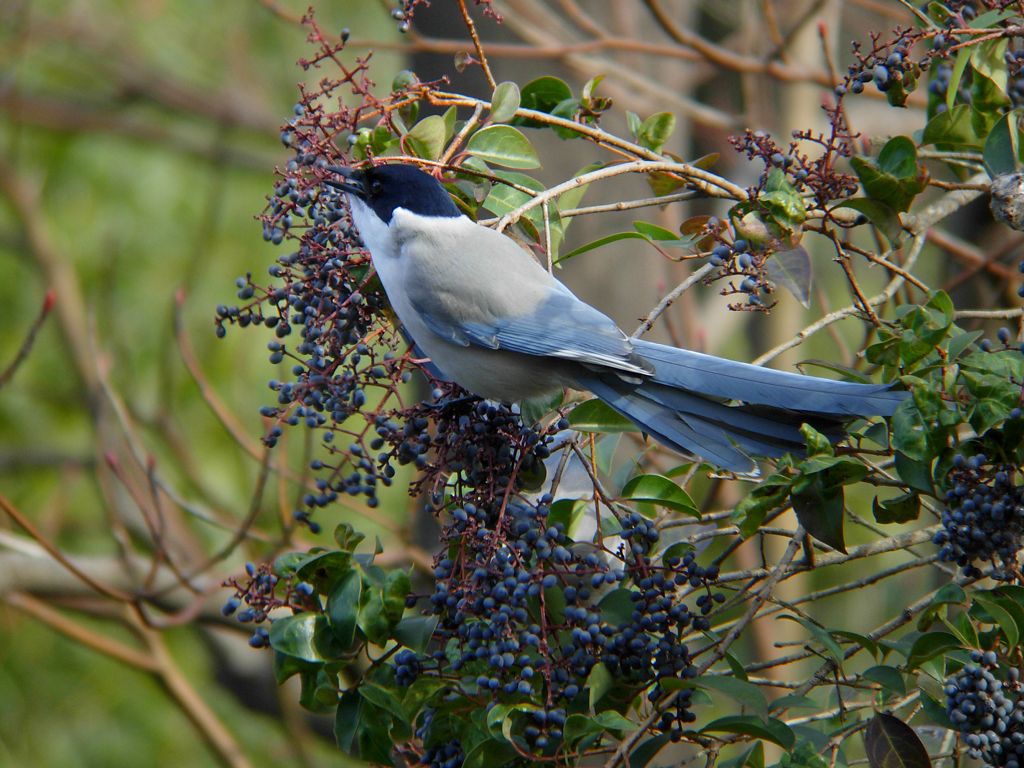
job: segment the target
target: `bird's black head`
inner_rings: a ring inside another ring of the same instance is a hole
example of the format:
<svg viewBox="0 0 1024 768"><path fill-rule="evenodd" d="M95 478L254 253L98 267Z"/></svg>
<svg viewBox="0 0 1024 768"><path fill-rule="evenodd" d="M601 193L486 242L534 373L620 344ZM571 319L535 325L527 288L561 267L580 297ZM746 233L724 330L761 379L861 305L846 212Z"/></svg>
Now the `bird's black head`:
<svg viewBox="0 0 1024 768"><path fill-rule="evenodd" d="M400 207L418 215L440 217L458 217L462 214L440 182L427 173L409 165L390 164L356 169L334 166L327 169L346 177L344 182L326 182L331 186L343 189L361 199L384 223L390 223L394 210Z"/></svg>

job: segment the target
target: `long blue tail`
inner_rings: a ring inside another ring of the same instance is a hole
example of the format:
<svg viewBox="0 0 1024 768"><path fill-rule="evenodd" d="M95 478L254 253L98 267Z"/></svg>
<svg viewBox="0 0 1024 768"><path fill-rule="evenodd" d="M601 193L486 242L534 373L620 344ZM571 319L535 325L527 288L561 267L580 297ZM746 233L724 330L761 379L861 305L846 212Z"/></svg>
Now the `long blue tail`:
<svg viewBox="0 0 1024 768"><path fill-rule="evenodd" d="M787 452L800 454L806 445L798 427L807 422L836 442L845 436L844 423L856 417L891 416L908 393L890 391L887 385L869 385L835 381L773 370L643 341L633 341L635 351L655 367L656 374L636 385L613 375L596 373L579 378L579 383L654 438L686 454L698 456L722 468L742 473L756 472L757 467L750 455L777 458ZM728 401L739 401L742 405L727 405Z"/></svg>

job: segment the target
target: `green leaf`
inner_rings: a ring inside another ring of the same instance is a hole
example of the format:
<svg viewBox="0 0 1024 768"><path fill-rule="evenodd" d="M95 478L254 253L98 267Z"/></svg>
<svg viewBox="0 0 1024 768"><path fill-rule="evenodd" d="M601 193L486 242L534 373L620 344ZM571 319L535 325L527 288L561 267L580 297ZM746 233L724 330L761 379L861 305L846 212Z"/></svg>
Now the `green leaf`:
<svg viewBox="0 0 1024 768"><path fill-rule="evenodd" d="M868 637L860 634L844 630L831 629L830 632L833 636L854 642L860 645L876 658L878 655L878 645Z"/></svg>
<svg viewBox="0 0 1024 768"><path fill-rule="evenodd" d="M578 714L573 714L568 717L563 728L563 737L566 743L571 745L592 734L601 732L604 728L592 718L586 715Z"/></svg>
<svg viewBox="0 0 1024 768"><path fill-rule="evenodd" d="M606 730L619 732L636 729L639 725L613 710L607 710L597 714L592 720Z"/></svg>
<svg viewBox="0 0 1024 768"><path fill-rule="evenodd" d="M730 519L737 524L741 536L745 539L754 535L763 522L768 512L780 506L790 495L792 480L784 475L776 474L765 480L737 505Z"/></svg>
<svg viewBox="0 0 1024 768"><path fill-rule="evenodd" d="M1024 157L1021 153L1021 132L1019 126L1020 116L1024 114L1024 110L1017 108L1005 114L999 119L986 140L983 151L984 162L992 178L1002 175L1015 173L1020 170Z"/></svg>
<svg viewBox="0 0 1024 768"><path fill-rule="evenodd" d="M384 609L390 624L394 625L401 619L405 609L405 598L411 590L411 583L408 574L398 568L388 573L385 582L383 594Z"/></svg>
<svg viewBox="0 0 1024 768"><path fill-rule="evenodd" d="M359 748L359 755L361 760L368 763L389 766L393 766L391 752L395 742L390 735L388 725L390 719L374 706L367 704L360 722L360 727L357 737Z"/></svg>
<svg viewBox="0 0 1024 768"><path fill-rule="evenodd" d="M639 144L653 151L658 152L671 136L674 131L676 123L676 116L669 112L660 112L646 119L639 127L635 135Z"/></svg>
<svg viewBox="0 0 1024 768"><path fill-rule="evenodd" d="M346 753L351 754L362 716L364 704L364 700L357 692L351 691L342 694L337 709L335 718L334 733L339 749Z"/></svg>
<svg viewBox="0 0 1024 768"><path fill-rule="evenodd" d="M274 652L273 667L276 680L279 686L292 676L305 672L315 672L321 669L323 665L319 662L308 662L296 657L285 654L275 650Z"/></svg>
<svg viewBox="0 0 1024 768"><path fill-rule="evenodd" d="M1003 39L990 40L975 46L969 46L971 63L976 75L980 75L994 86L1003 97L998 102L987 104L979 103L976 98L972 98L972 104L976 104L981 109L997 108L1004 105L1009 101L1006 97L1008 78L1007 64L1004 58L1008 43L1008 39Z"/></svg>
<svg viewBox="0 0 1024 768"><path fill-rule="evenodd" d="M941 703L933 696L923 689L920 690L920 700L924 710L928 717L938 725L954 732L960 729L955 725L947 714L945 704Z"/></svg>
<svg viewBox="0 0 1024 768"><path fill-rule="evenodd" d="M916 461L898 450L895 455L895 469L900 478L910 486L915 491L934 496L935 490L932 481L930 467L931 461Z"/></svg>
<svg viewBox="0 0 1024 768"><path fill-rule="evenodd" d="M403 138L402 144L410 153L422 158L432 160L438 160L444 152L445 142L445 123L443 117L439 115L431 115L416 123Z"/></svg>
<svg viewBox="0 0 1024 768"><path fill-rule="evenodd" d="M764 747L762 741L757 741L737 757L717 762L718 768L764 768ZM796 767L796 762L790 764Z"/></svg>
<svg viewBox="0 0 1024 768"><path fill-rule="evenodd" d="M397 623L392 631L395 640L404 646L420 654L424 653L439 620L439 616L412 616L404 618Z"/></svg>
<svg viewBox="0 0 1024 768"><path fill-rule="evenodd" d="M521 89L520 100L521 107L550 114L560 104L566 100L574 98L571 89L564 81L557 78L546 76L534 80L528 83ZM514 118L513 124L529 127L543 128L547 125L537 121L524 118Z"/></svg>
<svg viewBox="0 0 1024 768"><path fill-rule="evenodd" d="M376 684L364 681L358 688L358 693L379 708L390 713L401 721L405 721L405 710L402 703L394 693Z"/></svg>
<svg viewBox="0 0 1024 768"><path fill-rule="evenodd" d="M586 499L561 499L551 504L548 526L560 521L564 527L565 533L571 540L575 534L584 518L586 509L590 501Z"/></svg>
<svg viewBox="0 0 1024 768"><path fill-rule="evenodd" d="M519 108L521 101L520 91L517 84L510 81L500 83L495 89L491 101L490 121L494 123L503 123L512 119Z"/></svg>
<svg viewBox="0 0 1024 768"><path fill-rule="evenodd" d="M931 768L931 764L927 751L914 730L896 717L877 711L865 732L864 740L868 759L871 768Z"/></svg>
<svg viewBox="0 0 1024 768"><path fill-rule="evenodd" d="M947 110L953 110L954 103L963 75L970 60L970 47L965 47L960 50L954 65L950 82L947 89L946 102Z"/></svg>
<svg viewBox="0 0 1024 768"><path fill-rule="evenodd" d="M641 221L637 221L632 224L636 230L656 241L678 241L681 239L672 231L654 224Z"/></svg>
<svg viewBox="0 0 1024 768"><path fill-rule="evenodd" d="M786 695L772 701L769 706L769 712L781 711L795 708L821 710L819 703L808 697L797 695Z"/></svg>
<svg viewBox="0 0 1024 768"><path fill-rule="evenodd" d="M813 281L810 258L806 250L802 246L798 246L794 249L776 252L765 263L766 276L788 290L803 307L810 308L810 297Z"/></svg>
<svg viewBox="0 0 1024 768"><path fill-rule="evenodd" d="M294 571L300 580L308 582L314 586L320 594L327 594L337 581L350 571L352 554L348 552L333 550L318 553L302 557L297 561Z"/></svg>
<svg viewBox="0 0 1024 768"><path fill-rule="evenodd" d="M527 138L517 129L507 125L492 125L479 130L470 139L465 150L469 154L479 158L491 164L513 168L526 169L539 167L540 163L535 151Z"/></svg>
<svg viewBox="0 0 1024 768"><path fill-rule="evenodd" d="M898 212L906 212L914 198L927 187L928 173L926 168L917 164L916 147L910 138L903 136L896 136L888 141L875 160L853 157L850 161L862 184L867 195L888 205Z"/></svg>
<svg viewBox="0 0 1024 768"><path fill-rule="evenodd" d="M897 243L902 233L902 225L898 215L895 210L881 201L868 198L857 198L847 200L835 206L832 211L842 208L848 208L857 211L867 217L874 226L893 244Z"/></svg>
<svg viewBox="0 0 1024 768"><path fill-rule="evenodd" d="M602 619L612 625L618 625L629 620L635 608L635 603L631 600L632 591L627 589L615 589L607 594L599 603Z"/></svg>
<svg viewBox="0 0 1024 768"><path fill-rule="evenodd" d="M361 542L365 539L365 535L354 530L350 524L346 523L340 523L334 530L333 536L336 542L342 549L352 553Z"/></svg>
<svg viewBox="0 0 1024 768"><path fill-rule="evenodd" d="M767 725L755 716L735 716L720 718L708 724L701 729L701 733L714 732L723 732L744 735L766 740L776 744L787 751L791 751L795 743L796 737L792 730L783 722L774 718L769 718Z"/></svg>
<svg viewBox="0 0 1024 768"><path fill-rule="evenodd" d="M922 145L934 144L940 147L970 147L979 149L983 148L988 133L980 135L976 132L974 115L976 111L969 105L960 104L952 109L936 115L925 126L922 136Z"/></svg>
<svg viewBox="0 0 1024 768"><path fill-rule="evenodd" d="M651 242L651 239L645 235L638 232L622 232L601 238L560 256L557 263L560 263L575 256L617 241L625 239L637 239Z"/></svg>
<svg viewBox="0 0 1024 768"><path fill-rule="evenodd" d="M675 678L662 679L661 684L664 690L669 692L682 688L696 688L719 693L728 697L754 712L766 724L768 720L768 704L762 692L755 685L732 677L722 676L705 676L687 679Z"/></svg>
<svg viewBox="0 0 1024 768"><path fill-rule="evenodd" d="M621 499L643 503L649 503L661 506L700 519L700 514L688 493L670 479L660 475L652 474L638 475L631 479L622 490Z"/></svg>
<svg viewBox="0 0 1024 768"><path fill-rule="evenodd" d="M517 754L513 746L505 740L486 739L474 747L467 753L462 768L500 768L515 758Z"/></svg>
<svg viewBox="0 0 1024 768"><path fill-rule="evenodd" d="M794 490L791 496L794 511L800 523L812 537L845 554L846 553L843 524L845 505L843 488L825 488L819 473L815 473L811 485L810 492L798 493Z"/></svg>
<svg viewBox="0 0 1024 768"><path fill-rule="evenodd" d="M1019 629L1011 614L1005 608L994 601L979 595L975 595L975 604L984 608L987 613L988 617L976 616L985 623L996 623L1002 631L1010 648L1016 647L1020 638ZM973 607L970 614L975 615ZM992 621L984 621L990 617Z"/></svg>
<svg viewBox="0 0 1024 768"><path fill-rule="evenodd" d="M568 420L572 428L582 432L612 433L640 431L633 423L613 410L604 402L596 398L584 402L576 406L568 415Z"/></svg>
<svg viewBox="0 0 1024 768"><path fill-rule="evenodd" d="M960 638L965 646L975 648L979 648L979 639L977 631L966 612L960 612L957 613L952 620L945 620L944 622L957 637Z"/></svg>
<svg viewBox="0 0 1024 768"><path fill-rule="evenodd" d="M666 745L671 742L671 733L664 733L653 737L643 742L630 753L628 760L629 768L644 768L658 753Z"/></svg>
<svg viewBox="0 0 1024 768"><path fill-rule="evenodd" d="M873 513L876 521L881 524L903 524L918 519L920 512L920 498L916 493L912 492L892 498L880 501L877 495L873 501Z"/></svg>
<svg viewBox="0 0 1024 768"><path fill-rule="evenodd" d="M369 587L365 583L357 616L357 625L364 633L369 641L382 649L387 643L389 626L388 617L385 611L381 589Z"/></svg>
<svg viewBox="0 0 1024 768"><path fill-rule="evenodd" d="M911 648L906 669L911 670L923 663L947 651L964 647L961 640L954 635L943 632L929 632L922 635L915 640Z"/></svg>
<svg viewBox="0 0 1024 768"><path fill-rule="evenodd" d="M887 666L874 666L861 673L860 677L878 684L901 697L906 695L906 683L901 673L893 667Z"/></svg>
<svg viewBox="0 0 1024 768"><path fill-rule="evenodd" d="M592 711L607 692L611 689L614 684L614 679L606 666L603 662L599 662L592 669L586 681L585 687L589 688L589 705Z"/></svg>
<svg viewBox="0 0 1024 768"><path fill-rule="evenodd" d="M342 579L338 580L328 597L326 611L331 628L337 638L339 645L346 649L353 645L357 623L358 609L362 588L362 581L359 573L353 570L348 572Z"/></svg>
<svg viewBox="0 0 1024 768"><path fill-rule="evenodd" d="M348 648L341 647L329 625L326 615L309 612L306 612L275 620L271 626L270 639L271 646L277 651L309 662L323 662L340 658Z"/></svg>
<svg viewBox="0 0 1024 768"><path fill-rule="evenodd" d="M405 714L405 720L410 723L414 722L416 717L423 707L435 694L449 686L448 681L430 677L419 676L406 690L402 703Z"/></svg>

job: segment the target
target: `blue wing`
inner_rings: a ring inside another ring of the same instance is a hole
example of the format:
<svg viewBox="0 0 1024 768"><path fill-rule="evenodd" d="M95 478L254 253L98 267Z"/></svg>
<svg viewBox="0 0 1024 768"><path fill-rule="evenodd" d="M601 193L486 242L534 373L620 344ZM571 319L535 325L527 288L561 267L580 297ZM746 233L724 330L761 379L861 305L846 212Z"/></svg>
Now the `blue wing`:
<svg viewBox="0 0 1024 768"><path fill-rule="evenodd" d="M457 321L420 304L415 304L415 309L429 329L446 340L464 347L473 346L539 356L555 357L641 375L649 375L654 372L634 351L632 343L610 318L581 301L565 288L558 286L548 291L546 298L522 315L483 322Z"/></svg>

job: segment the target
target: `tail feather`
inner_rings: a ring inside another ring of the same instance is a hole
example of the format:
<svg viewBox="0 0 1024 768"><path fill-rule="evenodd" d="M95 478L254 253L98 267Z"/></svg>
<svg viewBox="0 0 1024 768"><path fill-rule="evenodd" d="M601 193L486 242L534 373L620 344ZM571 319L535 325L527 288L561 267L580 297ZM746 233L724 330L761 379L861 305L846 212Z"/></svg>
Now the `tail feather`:
<svg viewBox="0 0 1024 768"><path fill-rule="evenodd" d="M633 345L636 352L655 366L656 372L649 381L703 395L811 413L851 417L860 416L891 416L907 393L891 391L888 385L871 385L836 381L769 369L635 339Z"/></svg>
<svg viewBox="0 0 1024 768"><path fill-rule="evenodd" d="M745 454L727 441L723 443L717 439L717 435L699 433L678 417L675 411L620 387L598 380L580 380L581 385L591 391L618 413L632 421L645 432L663 444L685 455L698 456L720 467L741 473L757 472L756 464Z"/></svg>

